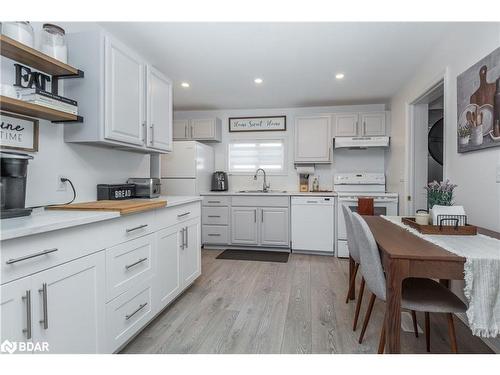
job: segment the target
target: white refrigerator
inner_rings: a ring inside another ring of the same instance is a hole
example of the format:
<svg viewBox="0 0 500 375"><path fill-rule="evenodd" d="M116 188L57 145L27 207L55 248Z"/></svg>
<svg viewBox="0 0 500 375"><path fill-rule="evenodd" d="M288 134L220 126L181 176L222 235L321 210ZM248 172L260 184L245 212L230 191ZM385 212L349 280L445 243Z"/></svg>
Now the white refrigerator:
<svg viewBox="0 0 500 375"><path fill-rule="evenodd" d="M172 152L161 156L161 173L162 195L198 195L211 190L211 178L214 171L214 151L212 147L195 141L174 141Z"/></svg>

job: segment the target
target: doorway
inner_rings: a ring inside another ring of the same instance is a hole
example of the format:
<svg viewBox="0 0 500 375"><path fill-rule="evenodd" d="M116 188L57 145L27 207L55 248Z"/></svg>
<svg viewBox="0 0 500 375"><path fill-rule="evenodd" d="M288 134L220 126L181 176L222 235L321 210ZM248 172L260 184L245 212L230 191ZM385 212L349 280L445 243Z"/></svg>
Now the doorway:
<svg viewBox="0 0 500 375"><path fill-rule="evenodd" d="M441 80L416 100L410 104L410 115L409 144L410 148L409 157L409 176L408 180L409 186L409 201L408 214L412 214L419 209L428 209L427 194L425 187L428 183L435 180L439 182L443 180L444 172L444 151L445 147L444 136L445 117L444 102L444 80Z"/></svg>

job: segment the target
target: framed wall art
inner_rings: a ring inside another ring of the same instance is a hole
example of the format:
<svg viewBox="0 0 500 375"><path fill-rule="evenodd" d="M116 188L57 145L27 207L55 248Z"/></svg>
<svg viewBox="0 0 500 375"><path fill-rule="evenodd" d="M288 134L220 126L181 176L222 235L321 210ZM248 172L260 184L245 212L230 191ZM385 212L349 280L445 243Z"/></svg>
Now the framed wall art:
<svg viewBox="0 0 500 375"><path fill-rule="evenodd" d="M39 129L39 124L38 120L31 118L7 112L0 111L0 148L7 149L33 152L38 151Z"/></svg>
<svg viewBox="0 0 500 375"><path fill-rule="evenodd" d="M482 59L457 77L457 101L458 117L457 132L458 152L461 153L479 150L487 148L500 146L500 47Z"/></svg>
<svg viewBox="0 0 500 375"><path fill-rule="evenodd" d="M229 118L229 132L250 132L273 131L286 131L286 116L260 116L258 117L241 117Z"/></svg>

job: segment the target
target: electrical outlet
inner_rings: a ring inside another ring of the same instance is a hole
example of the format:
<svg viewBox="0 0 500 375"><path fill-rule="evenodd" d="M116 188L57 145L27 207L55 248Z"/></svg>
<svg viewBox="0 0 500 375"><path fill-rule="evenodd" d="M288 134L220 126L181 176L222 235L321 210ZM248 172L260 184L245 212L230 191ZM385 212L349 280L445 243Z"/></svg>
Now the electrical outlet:
<svg viewBox="0 0 500 375"><path fill-rule="evenodd" d="M64 182L60 180L63 178L67 178L67 177L62 175L58 175L57 180L57 191L66 191L67 189L67 182Z"/></svg>

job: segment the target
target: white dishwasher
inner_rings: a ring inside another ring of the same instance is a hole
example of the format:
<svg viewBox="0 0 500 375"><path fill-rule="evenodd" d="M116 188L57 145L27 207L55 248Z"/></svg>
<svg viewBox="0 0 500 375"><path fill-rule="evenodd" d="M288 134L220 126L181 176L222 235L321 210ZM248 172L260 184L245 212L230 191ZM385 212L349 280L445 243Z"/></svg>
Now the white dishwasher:
<svg viewBox="0 0 500 375"><path fill-rule="evenodd" d="M335 227L334 223L335 217L335 198L322 196L292 196L291 201L291 224L292 250L296 252L334 255L334 237Z"/></svg>

